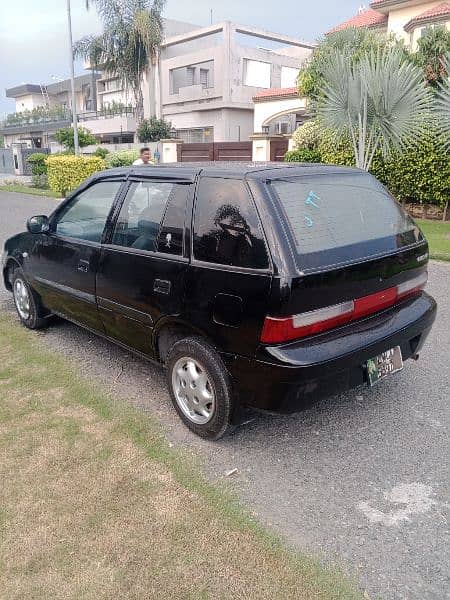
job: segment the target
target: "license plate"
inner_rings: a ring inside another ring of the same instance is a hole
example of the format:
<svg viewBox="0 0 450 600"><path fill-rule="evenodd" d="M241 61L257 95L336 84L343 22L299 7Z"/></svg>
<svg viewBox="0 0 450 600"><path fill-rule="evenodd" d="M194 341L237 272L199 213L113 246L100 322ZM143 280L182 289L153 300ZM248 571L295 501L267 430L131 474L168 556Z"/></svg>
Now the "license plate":
<svg viewBox="0 0 450 600"><path fill-rule="evenodd" d="M368 383L370 387L374 386L378 381L390 375L403 369L403 361L400 347L398 346L380 354L374 358L368 360L366 364L368 379Z"/></svg>

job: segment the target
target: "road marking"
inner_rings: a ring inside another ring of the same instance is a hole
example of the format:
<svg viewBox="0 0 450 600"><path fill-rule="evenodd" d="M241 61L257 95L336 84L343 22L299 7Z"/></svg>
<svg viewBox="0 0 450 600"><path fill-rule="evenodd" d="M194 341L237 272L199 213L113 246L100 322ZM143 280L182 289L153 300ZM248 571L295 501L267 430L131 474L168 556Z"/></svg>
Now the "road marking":
<svg viewBox="0 0 450 600"><path fill-rule="evenodd" d="M428 512L436 502L432 497L433 491L431 487L420 483L414 483L410 484L400 484L384 494L384 498L390 503L405 505L400 508L394 508L387 513L372 507L369 502L363 501L357 504L357 508L364 513L371 523L379 523L389 527L398 525L404 521L410 521L411 516Z"/></svg>

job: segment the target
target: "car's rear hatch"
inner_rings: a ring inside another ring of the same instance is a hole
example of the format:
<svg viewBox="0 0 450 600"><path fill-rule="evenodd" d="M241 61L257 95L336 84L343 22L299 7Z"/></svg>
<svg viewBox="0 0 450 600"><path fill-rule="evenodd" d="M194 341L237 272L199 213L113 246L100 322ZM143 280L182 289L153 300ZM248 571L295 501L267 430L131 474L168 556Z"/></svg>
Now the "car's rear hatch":
<svg viewBox="0 0 450 600"><path fill-rule="evenodd" d="M268 184L292 252L295 274L290 280L289 291L281 278L278 298L273 305L277 307L264 324L261 341L267 344L280 343L313 335L356 321L401 303L412 296L420 293L426 283L427 243L418 227L380 183L369 174L355 170L327 170L322 172L272 180ZM277 286L275 281L273 300L277 295Z"/></svg>

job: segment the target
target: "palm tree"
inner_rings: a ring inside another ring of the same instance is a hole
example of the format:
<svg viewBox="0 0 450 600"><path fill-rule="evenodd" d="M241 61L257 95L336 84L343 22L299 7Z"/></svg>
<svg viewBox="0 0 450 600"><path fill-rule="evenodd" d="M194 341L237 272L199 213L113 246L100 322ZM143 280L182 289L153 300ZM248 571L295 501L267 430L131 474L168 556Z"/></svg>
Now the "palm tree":
<svg viewBox="0 0 450 600"><path fill-rule="evenodd" d="M103 33L98 36L87 36L76 42L74 46L74 55L89 61L93 67L102 69L117 76L121 81L125 88L130 88L134 97L135 114L137 123L141 122L144 116L143 97L141 84L149 63L154 63L157 58L163 38L163 30L162 13L166 0L86 0L86 7L95 6L103 24Z"/></svg>
<svg viewBox="0 0 450 600"><path fill-rule="evenodd" d="M439 89L436 100L436 105L437 113L441 127L442 127L443 140L445 147L450 147L450 86L449 82L450 74L450 52L442 62L442 63L446 73L446 78L445 75Z"/></svg>
<svg viewBox="0 0 450 600"><path fill-rule="evenodd" d="M324 81L316 108L319 118L323 125L335 132L336 136L348 135L352 143L356 166L368 171L376 151L381 148L386 156L393 149L400 149L407 144L417 142L429 102L421 69L405 60L402 50L394 47L388 47L380 50L367 52L357 64L353 63L349 54L345 52L335 51L324 66Z"/></svg>

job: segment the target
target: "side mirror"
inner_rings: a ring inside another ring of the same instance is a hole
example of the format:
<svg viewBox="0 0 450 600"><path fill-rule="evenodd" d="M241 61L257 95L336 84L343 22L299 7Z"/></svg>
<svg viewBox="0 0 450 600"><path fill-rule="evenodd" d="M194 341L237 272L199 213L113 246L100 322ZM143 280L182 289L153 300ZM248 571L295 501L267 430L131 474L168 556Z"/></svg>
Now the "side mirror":
<svg viewBox="0 0 450 600"><path fill-rule="evenodd" d="M49 231L49 220L47 216L43 215L37 215L39 216L34 216L30 218L27 222L27 230L33 234L44 233Z"/></svg>

